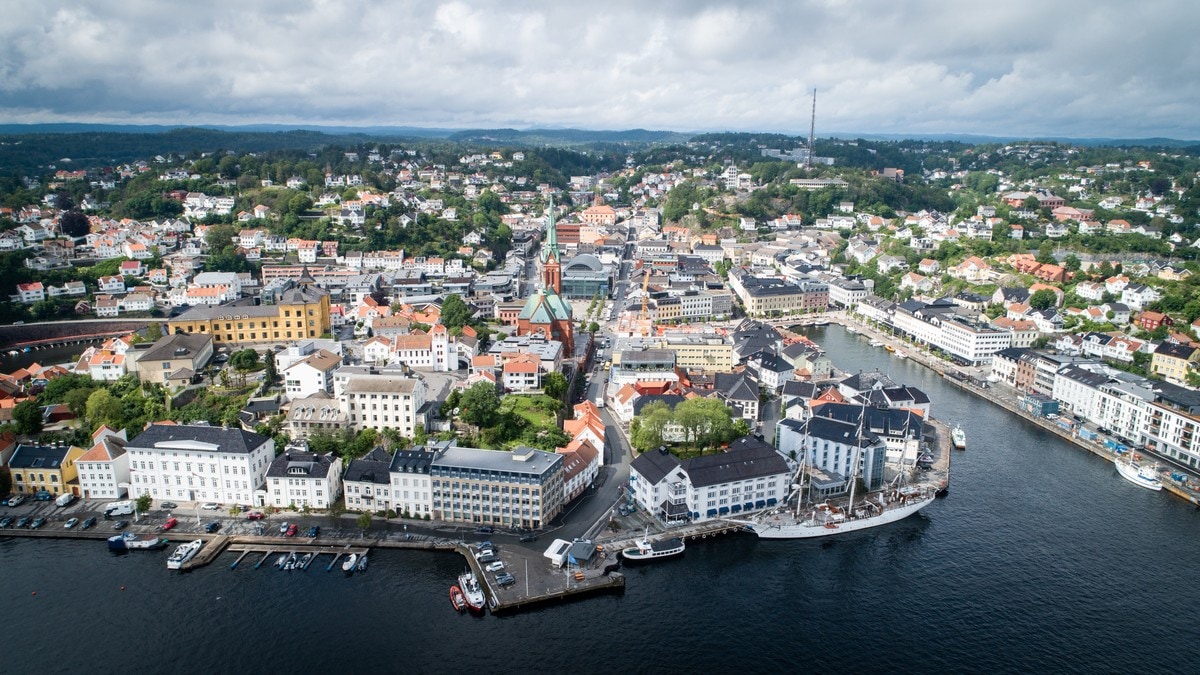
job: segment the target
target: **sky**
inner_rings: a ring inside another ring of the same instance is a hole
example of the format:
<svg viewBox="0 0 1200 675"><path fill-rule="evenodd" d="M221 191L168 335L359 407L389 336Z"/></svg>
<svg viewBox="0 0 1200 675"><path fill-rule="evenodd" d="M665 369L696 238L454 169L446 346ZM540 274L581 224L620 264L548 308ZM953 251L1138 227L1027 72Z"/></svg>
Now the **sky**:
<svg viewBox="0 0 1200 675"><path fill-rule="evenodd" d="M812 0L745 2L686 0L578 2L253 0L190 2L155 0L7 0L0 28L0 123L306 124L459 128L541 128L772 131L808 135L813 89L817 89L817 134L852 133L1200 139L1200 3L1193 0Z"/></svg>

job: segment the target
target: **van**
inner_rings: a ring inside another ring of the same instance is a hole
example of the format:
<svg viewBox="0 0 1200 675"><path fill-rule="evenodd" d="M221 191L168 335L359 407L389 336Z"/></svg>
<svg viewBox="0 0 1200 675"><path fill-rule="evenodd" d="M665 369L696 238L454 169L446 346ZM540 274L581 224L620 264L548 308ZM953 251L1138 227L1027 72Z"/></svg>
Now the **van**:
<svg viewBox="0 0 1200 675"><path fill-rule="evenodd" d="M104 513L105 517L109 517L123 515L132 515L134 512L134 503L131 501L110 502L105 508Z"/></svg>
<svg viewBox="0 0 1200 675"><path fill-rule="evenodd" d="M60 507L64 507L70 505L74 500L74 495L70 493L66 493L59 496L55 501L56 506Z"/></svg>

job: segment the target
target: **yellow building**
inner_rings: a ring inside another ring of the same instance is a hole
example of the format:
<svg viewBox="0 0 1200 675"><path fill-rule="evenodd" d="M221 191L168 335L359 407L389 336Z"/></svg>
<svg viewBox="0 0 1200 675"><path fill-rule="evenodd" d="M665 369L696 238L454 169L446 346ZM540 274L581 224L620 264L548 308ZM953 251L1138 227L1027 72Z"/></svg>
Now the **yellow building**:
<svg viewBox="0 0 1200 675"><path fill-rule="evenodd" d="M1152 355L1151 366L1151 372L1160 376L1167 381L1179 384L1185 384L1189 370L1197 367L1200 363L1200 350L1193 347L1168 341L1164 341L1157 347Z"/></svg>
<svg viewBox="0 0 1200 675"><path fill-rule="evenodd" d="M169 332L174 333L203 334L211 335L215 344L248 344L278 342L320 337L331 332L329 294L313 284L312 278L306 271L299 281L299 286L288 289L279 294L275 303L258 305L235 303L210 307L195 307L168 322Z"/></svg>
<svg viewBox="0 0 1200 675"><path fill-rule="evenodd" d="M84 448L62 445L50 445L46 446L19 444L10 461L9 468L12 476L13 492L17 494L33 494L43 490L54 496L69 493L79 496L77 460L86 452Z"/></svg>
<svg viewBox="0 0 1200 675"><path fill-rule="evenodd" d="M654 347L675 352L676 357L675 362L676 366L688 370L700 370L707 374L719 372L728 372L732 370L734 361L732 343L715 334L674 334L668 333L654 343Z"/></svg>

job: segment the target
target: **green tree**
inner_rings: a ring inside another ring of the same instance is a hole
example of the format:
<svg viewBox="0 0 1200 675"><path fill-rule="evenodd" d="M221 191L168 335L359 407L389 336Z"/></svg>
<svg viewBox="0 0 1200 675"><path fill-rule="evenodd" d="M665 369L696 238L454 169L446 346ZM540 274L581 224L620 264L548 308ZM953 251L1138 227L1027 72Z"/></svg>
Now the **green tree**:
<svg viewBox="0 0 1200 675"><path fill-rule="evenodd" d="M12 416L15 426L16 433L22 435L33 435L39 433L43 427L42 409L34 399L28 399L15 405L12 411Z"/></svg>
<svg viewBox="0 0 1200 675"><path fill-rule="evenodd" d="M138 513L146 513L150 511L152 504L153 498L148 492L138 497L136 501L136 509Z"/></svg>
<svg viewBox="0 0 1200 675"><path fill-rule="evenodd" d="M246 371L252 370L258 366L260 357L257 351L250 348L233 353L230 357L229 361L230 365L239 370Z"/></svg>
<svg viewBox="0 0 1200 675"><path fill-rule="evenodd" d="M656 401L645 406L639 416L635 417L631 426L631 443L640 450L645 451L660 447L664 442L664 429L672 420L672 414L670 409L664 402Z"/></svg>
<svg viewBox="0 0 1200 675"><path fill-rule="evenodd" d="M1052 264L1056 261L1053 256L1054 245L1048 238L1038 247L1036 258L1037 262L1044 264Z"/></svg>
<svg viewBox="0 0 1200 675"><path fill-rule="evenodd" d="M98 389L91 393L87 400L85 408L85 417L93 428L103 425L118 429L124 427L124 421L123 416L124 408L120 399L114 396L106 389Z"/></svg>
<svg viewBox="0 0 1200 675"><path fill-rule="evenodd" d="M356 522L359 528L363 533L371 527L372 517L369 512L364 512L359 515Z"/></svg>
<svg viewBox="0 0 1200 675"><path fill-rule="evenodd" d="M441 310L441 322L449 331L460 331L462 327L468 324L473 313L471 309L462 299L458 294L450 294L443 303Z"/></svg>
<svg viewBox="0 0 1200 675"><path fill-rule="evenodd" d="M550 373L545 377L543 387L545 394L555 399L560 399L565 395L568 384L566 377L561 373L556 371Z"/></svg>
<svg viewBox="0 0 1200 675"><path fill-rule="evenodd" d="M1077 272L1081 267L1081 260L1074 254L1068 254L1064 259L1062 263L1064 269L1070 272Z"/></svg>
<svg viewBox="0 0 1200 675"><path fill-rule="evenodd" d="M1057 295L1052 289L1040 289L1030 296L1029 303L1030 307L1037 309L1048 309L1057 306Z"/></svg>
<svg viewBox="0 0 1200 675"><path fill-rule="evenodd" d="M148 341L155 342L163 337L163 332L162 325L156 322L152 322L147 328L147 333L146 337Z"/></svg>
<svg viewBox="0 0 1200 675"><path fill-rule="evenodd" d="M270 384L275 382L278 378L278 374L274 356L269 354L263 358L265 365L264 376L267 383Z"/></svg>
<svg viewBox="0 0 1200 675"><path fill-rule="evenodd" d="M470 387L462 394L459 405L461 419L482 429L493 425L498 419L501 399L495 386L487 382L478 382Z"/></svg>
<svg viewBox="0 0 1200 675"><path fill-rule="evenodd" d="M597 333L600 329L600 325L595 321L591 321L587 327L587 331L591 333Z"/></svg>

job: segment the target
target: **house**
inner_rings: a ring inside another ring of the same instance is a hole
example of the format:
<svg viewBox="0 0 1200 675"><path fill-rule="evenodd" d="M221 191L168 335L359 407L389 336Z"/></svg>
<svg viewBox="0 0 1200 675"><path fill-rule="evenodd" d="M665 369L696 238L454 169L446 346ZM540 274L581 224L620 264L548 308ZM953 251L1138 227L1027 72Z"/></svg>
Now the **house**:
<svg viewBox="0 0 1200 675"><path fill-rule="evenodd" d="M171 387L188 386L209 362L213 355L213 338L209 335L180 333L167 335L152 343L136 345L126 353L128 370L137 375L141 382L162 384Z"/></svg>
<svg viewBox="0 0 1200 675"><path fill-rule="evenodd" d="M17 284L17 300L24 304L32 304L46 299L46 295L45 288L41 282L32 282Z"/></svg>
<svg viewBox="0 0 1200 675"><path fill-rule="evenodd" d="M331 452L323 455L310 452L306 441L301 440L288 445L282 454L272 461L266 475L266 504L278 508L309 508L328 509L341 494L342 459Z"/></svg>
<svg viewBox="0 0 1200 675"><path fill-rule="evenodd" d="M1146 331L1153 331L1162 326L1169 326L1174 325L1174 321L1168 316L1160 312L1148 311L1144 311L1139 314L1136 322L1138 327Z"/></svg>
<svg viewBox="0 0 1200 675"><path fill-rule="evenodd" d="M12 479L12 489L15 494L33 494L43 490L54 496L69 494L80 496L80 488L78 480L78 460L86 452L83 448L59 443L51 445L18 444L8 463L8 469Z"/></svg>
<svg viewBox="0 0 1200 675"><path fill-rule="evenodd" d="M1167 381L1182 385L1187 383L1187 375L1200 369L1200 349L1190 345L1168 341L1164 341L1156 347L1152 355L1150 367L1152 373L1162 376Z"/></svg>
<svg viewBox="0 0 1200 675"><path fill-rule="evenodd" d="M391 497L391 476L389 469L394 456L382 447L376 447L360 459L351 460L343 477L344 504L347 510L363 512L400 512L395 509Z"/></svg>
<svg viewBox="0 0 1200 675"><path fill-rule="evenodd" d="M925 275L931 275L939 273L941 269L941 265L939 261L927 258L926 259L922 259L918 265L918 273Z"/></svg>
<svg viewBox="0 0 1200 675"><path fill-rule="evenodd" d="M126 496L130 478L129 457L125 450L127 439L125 430L115 431L103 425L92 434L93 446L77 460L80 496L85 499L117 499Z"/></svg>
<svg viewBox="0 0 1200 675"><path fill-rule="evenodd" d="M238 428L223 428L200 424L153 423L126 444L132 475L130 498L148 494L155 500L210 502L226 505L242 504L267 505L266 494L259 489L265 482L267 470L275 456L273 439Z"/></svg>
<svg viewBox="0 0 1200 675"><path fill-rule="evenodd" d="M971 256L957 265L950 267L948 273L953 277L972 282L980 282L988 279L991 271L991 266L977 256Z"/></svg>
<svg viewBox="0 0 1200 675"><path fill-rule="evenodd" d="M319 349L295 362L282 372L286 392L291 399L303 398L319 392L332 393L333 374L343 363L340 355L323 349Z"/></svg>
<svg viewBox="0 0 1200 675"><path fill-rule="evenodd" d="M1136 283L1131 283L1124 287L1121 292L1121 302L1134 310L1141 310L1150 304L1162 298L1161 294L1156 288Z"/></svg>

